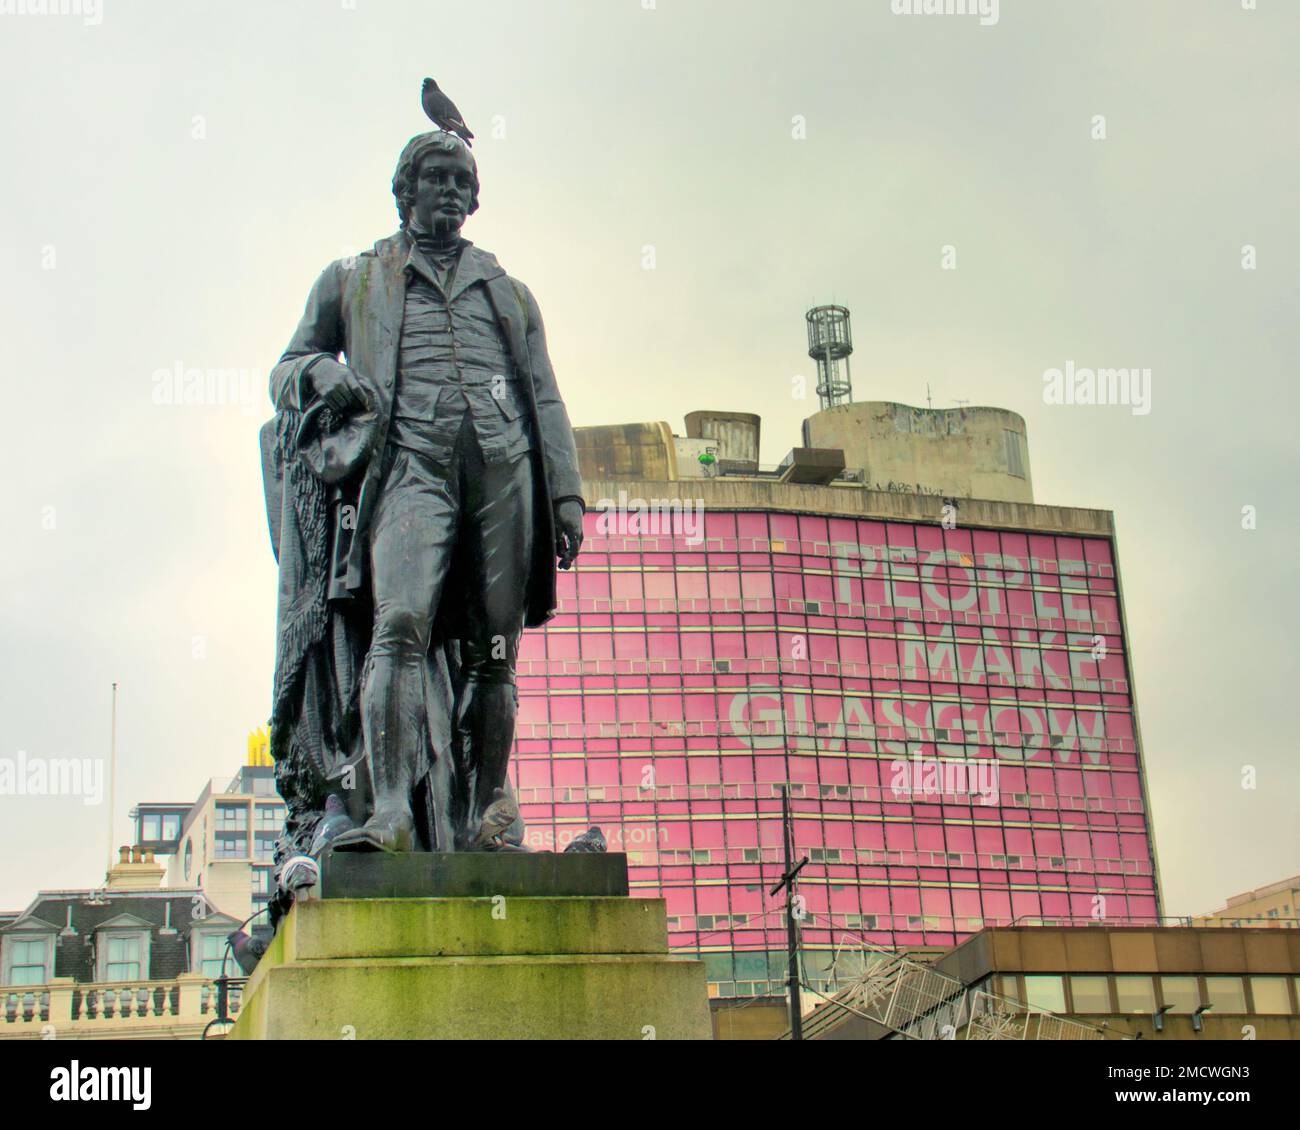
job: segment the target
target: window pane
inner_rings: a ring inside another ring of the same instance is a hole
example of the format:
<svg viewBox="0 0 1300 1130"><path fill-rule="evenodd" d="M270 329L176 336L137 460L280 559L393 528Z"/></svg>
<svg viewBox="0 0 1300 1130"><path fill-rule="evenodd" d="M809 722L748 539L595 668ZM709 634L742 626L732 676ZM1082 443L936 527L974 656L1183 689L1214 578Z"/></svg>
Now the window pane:
<svg viewBox="0 0 1300 1130"><path fill-rule="evenodd" d="M45 943L43 939L28 939L9 943L13 948L15 963L27 964L42 963L44 959Z"/></svg>
<svg viewBox="0 0 1300 1130"><path fill-rule="evenodd" d="M140 945L141 939L137 937L108 937L106 947L106 964L105 979L109 981L138 980L141 976Z"/></svg>
<svg viewBox="0 0 1300 1130"><path fill-rule="evenodd" d="M1290 1014L1291 1010L1286 981L1284 977L1268 977L1256 976L1251 978L1251 987L1254 1003L1254 1013L1276 1015Z"/></svg>
<svg viewBox="0 0 1300 1130"><path fill-rule="evenodd" d="M248 853L248 841L245 833L218 833L215 838L216 859L245 858Z"/></svg>
<svg viewBox="0 0 1300 1130"><path fill-rule="evenodd" d="M223 959L225 950L225 939L218 935L204 935L201 939L201 972L208 977L215 978L221 975Z"/></svg>
<svg viewBox="0 0 1300 1130"><path fill-rule="evenodd" d="M1150 976L1119 976L1115 978L1117 1000L1119 1011L1123 1013L1152 1013L1155 1009L1153 981Z"/></svg>
<svg viewBox="0 0 1300 1130"><path fill-rule="evenodd" d="M1206 978L1208 1002L1217 1014L1242 1014L1246 1013L1244 986L1241 977L1216 976Z"/></svg>
<svg viewBox="0 0 1300 1130"><path fill-rule="evenodd" d="M247 829L248 809L243 803L236 805L216 805L216 816L217 828L230 831Z"/></svg>
<svg viewBox="0 0 1300 1130"><path fill-rule="evenodd" d="M1109 1013L1111 1009L1108 978L1101 976L1072 976L1071 981L1071 989L1073 1000L1074 1013Z"/></svg>
<svg viewBox="0 0 1300 1130"><path fill-rule="evenodd" d="M1161 990L1164 1004L1172 1007L1168 1010L1173 1013L1189 1014L1194 1012L1201 1004L1197 978L1189 976L1163 976L1161 980Z"/></svg>
<svg viewBox="0 0 1300 1130"><path fill-rule="evenodd" d="M1028 1004L1055 1013L1065 1013L1065 996L1063 979L1059 976L1026 975L1024 979Z"/></svg>
<svg viewBox="0 0 1300 1130"><path fill-rule="evenodd" d="M16 985L30 985L43 984L47 979L45 964L46 944L45 939L22 939L4 943L12 952L10 983Z"/></svg>

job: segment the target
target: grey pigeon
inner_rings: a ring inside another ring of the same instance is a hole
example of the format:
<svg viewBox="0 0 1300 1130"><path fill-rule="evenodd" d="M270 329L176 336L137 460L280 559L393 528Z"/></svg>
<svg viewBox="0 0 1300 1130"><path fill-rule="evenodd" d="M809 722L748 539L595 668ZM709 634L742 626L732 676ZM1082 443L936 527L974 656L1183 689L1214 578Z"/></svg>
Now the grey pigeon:
<svg viewBox="0 0 1300 1130"><path fill-rule="evenodd" d="M257 964L266 951L269 943L264 937L251 936L241 928L227 937L234 957L245 976L251 975Z"/></svg>
<svg viewBox="0 0 1300 1130"><path fill-rule="evenodd" d="M341 799L333 793L326 797L325 814L318 826L309 852L313 858L319 858L322 851L340 834L356 827L355 823L347 813Z"/></svg>
<svg viewBox="0 0 1300 1130"><path fill-rule="evenodd" d="M564 849L564 854L575 853L607 853L607 843L599 827L593 825L587 832L574 838Z"/></svg>
<svg viewBox="0 0 1300 1130"><path fill-rule="evenodd" d="M436 82L431 78L426 77L423 81L421 100L422 106L427 115L440 129L454 133L465 141L466 145L471 145L474 135L464 121L457 107L439 88Z"/></svg>
<svg viewBox="0 0 1300 1130"><path fill-rule="evenodd" d="M492 799L485 810L479 830L469 845L469 850L485 850L498 849L505 846L504 835L519 817L518 805L500 788L494 790Z"/></svg>

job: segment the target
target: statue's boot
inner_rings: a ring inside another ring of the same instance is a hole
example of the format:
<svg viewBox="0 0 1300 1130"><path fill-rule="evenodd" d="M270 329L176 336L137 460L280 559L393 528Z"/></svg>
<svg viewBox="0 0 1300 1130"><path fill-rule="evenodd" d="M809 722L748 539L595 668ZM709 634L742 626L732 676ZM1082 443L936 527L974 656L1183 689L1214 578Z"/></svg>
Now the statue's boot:
<svg viewBox="0 0 1300 1130"><path fill-rule="evenodd" d="M373 851L410 852L414 841L414 819L409 810L389 809L376 811L362 827L341 834L329 846L334 850L360 852Z"/></svg>
<svg viewBox="0 0 1300 1130"><path fill-rule="evenodd" d="M480 681L471 677L466 683L461 700L458 721L460 741L467 765L472 766L470 810L467 822L467 850L526 850L521 845L523 825L517 804L508 789L507 772L515 731L516 691L513 683Z"/></svg>
<svg viewBox="0 0 1300 1130"><path fill-rule="evenodd" d="M406 852L412 850L416 825L411 806L414 774L424 733L423 672L418 662L404 662L388 657L377 657L368 666L362 688L362 725L373 798L373 812L361 827L341 833L331 844L334 850Z"/></svg>

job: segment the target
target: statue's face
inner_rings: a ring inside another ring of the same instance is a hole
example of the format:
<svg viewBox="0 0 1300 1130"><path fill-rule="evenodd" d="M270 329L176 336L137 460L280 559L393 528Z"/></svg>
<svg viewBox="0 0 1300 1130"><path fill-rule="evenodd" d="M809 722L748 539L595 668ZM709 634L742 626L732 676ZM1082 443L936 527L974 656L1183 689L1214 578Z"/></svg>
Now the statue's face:
<svg viewBox="0 0 1300 1130"><path fill-rule="evenodd" d="M414 213L420 227L431 233L445 234L459 230L467 218L473 195L472 171L467 156L458 150L453 152L434 151L421 159L417 179Z"/></svg>

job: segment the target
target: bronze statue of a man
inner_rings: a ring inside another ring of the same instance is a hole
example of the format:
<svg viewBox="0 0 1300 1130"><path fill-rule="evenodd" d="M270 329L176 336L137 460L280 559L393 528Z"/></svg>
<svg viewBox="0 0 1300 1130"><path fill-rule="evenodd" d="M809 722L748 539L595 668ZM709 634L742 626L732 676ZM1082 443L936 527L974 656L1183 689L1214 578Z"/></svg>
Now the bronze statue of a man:
<svg viewBox="0 0 1300 1130"><path fill-rule="evenodd" d="M330 263L313 287L296 333L270 377L277 418L262 433L269 516L281 576L271 748L289 813L276 864L320 848L327 797L335 796L334 848L447 851L516 847L523 833L506 777L516 709L514 671L521 630L542 624L555 612L555 569L570 567L581 546L583 505L573 431L548 357L541 316L531 292L459 233L478 206L478 166L464 141L436 130L413 138L402 152L393 181L401 229L359 256Z"/></svg>

